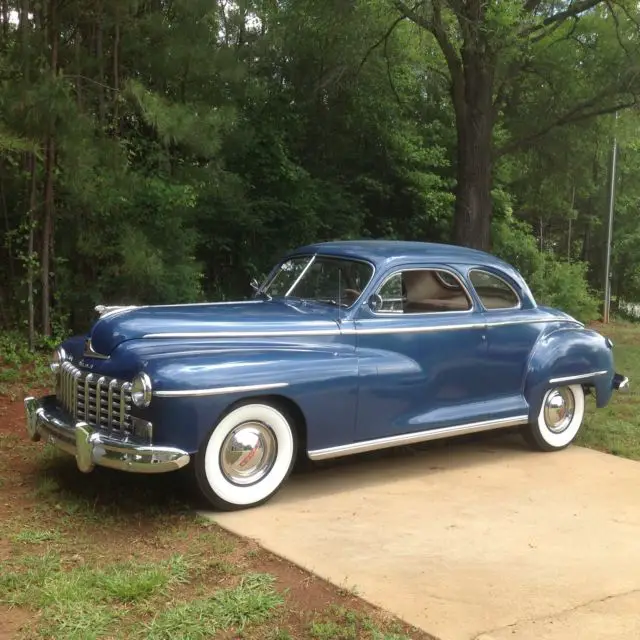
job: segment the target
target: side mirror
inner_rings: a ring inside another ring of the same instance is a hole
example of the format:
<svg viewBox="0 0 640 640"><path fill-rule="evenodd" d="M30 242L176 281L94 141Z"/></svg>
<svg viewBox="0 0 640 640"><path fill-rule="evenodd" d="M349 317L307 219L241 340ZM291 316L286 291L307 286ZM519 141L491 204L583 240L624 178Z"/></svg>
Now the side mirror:
<svg viewBox="0 0 640 640"><path fill-rule="evenodd" d="M383 301L382 297L378 294L373 294L369 297L368 302L369 308L374 312L379 311L383 305Z"/></svg>

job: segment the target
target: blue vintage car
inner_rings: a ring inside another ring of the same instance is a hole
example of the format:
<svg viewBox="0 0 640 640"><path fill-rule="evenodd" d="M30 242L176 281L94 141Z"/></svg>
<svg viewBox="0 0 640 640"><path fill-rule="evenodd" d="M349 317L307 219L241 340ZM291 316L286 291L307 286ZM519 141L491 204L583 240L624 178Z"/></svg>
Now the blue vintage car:
<svg viewBox="0 0 640 640"><path fill-rule="evenodd" d="M532 446L545 451L561 450L575 440L585 413L585 393L594 392L598 408L607 405L614 389L626 388L627 379L614 371L611 341L561 311L537 305L525 281L514 268L489 254L456 246L392 241L343 241L304 246L284 257L248 301L176 305L97 308L101 315L87 335L69 338L56 350L51 365L57 376L56 396L25 399L28 431L34 441L41 437L75 456L80 471L89 472L97 465L144 474L172 471L189 465L202 492L216 508L229 510L257 505L269 499L285 481L299 452L318 460L470 433L519 426Z"/></svg>

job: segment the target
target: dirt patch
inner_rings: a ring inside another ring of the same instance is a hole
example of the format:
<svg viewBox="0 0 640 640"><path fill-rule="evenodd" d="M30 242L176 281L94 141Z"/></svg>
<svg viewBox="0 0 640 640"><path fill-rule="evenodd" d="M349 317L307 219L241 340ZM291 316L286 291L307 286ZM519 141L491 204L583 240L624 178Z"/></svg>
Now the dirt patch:
<svg viewBox="0 0 640 640"><path fill-rule="evenodd" d="M0 604L0 640L12 640L18 637L21 629L25 626L32 615L29 611L19 608L9 608Z"/></svg>

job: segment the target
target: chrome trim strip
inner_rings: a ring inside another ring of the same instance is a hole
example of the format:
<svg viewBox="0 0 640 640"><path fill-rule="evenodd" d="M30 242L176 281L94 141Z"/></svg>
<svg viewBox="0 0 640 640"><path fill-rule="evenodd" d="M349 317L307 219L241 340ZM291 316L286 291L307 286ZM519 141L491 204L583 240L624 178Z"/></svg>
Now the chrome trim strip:
<svg viewBox="0 0 640 640"><path fill-rule="evenodd" d="M154 391L152 395L160 397L175 397L198 396L205 396L227 394L237 393L250 391L265 390L285 387L290 384L287 382L281 382L277 383L273 383L237 386L222 387L205 389Z"/></svg>
<svg viewBox="0 0 640 640"><path fill-rule="evenodd" d="M454 330L459 329L482 328L490 328L496 326L501 326L527 324L547 323L556 321L567 322L572 321L551 317L537 319L515 320L507 321L466 323L439 325L434 325L419 327L377 327L371 328L361 327L372 320L365 320L359 321L360 327L353 329L343 329L343 334L376 334L399 333L418 333Z"/></svg>
<svg viewBox="0 0 640 640"><path fill-rule="evenodd" d="M438 331L445 331L461 329L481 328L485 328L485 323L463 323L448 325L439 325L419 327L409 326L411 327L379 327L367 328L343 329L343 333L349 335L353 334L360 335L385 334L396 333L400 334L409 333L426 333Z"/></svg>
<svg viewBox="0 0 640 640"><path fill-rule="evenodd" d="M445 325L398 327L357 328L327 329L291 331L275 331L271 332L259 331L235 332L231 331L226 332L155 333L142 335L142 339L217 338L254 338L310 336L327 336L376 333L398 333L425 332L473 328L528 324L559 322L583 325L577 321L572 319L551 316L543 318L532 318L526 319L489 322L464 323ZM365 319L356 322L363 324L375 321ZM397 318L397 315L389 314L389 320ZM408 314L404 317L409 317L415 314ZM437 311L435 315L440 315Z"/></svg>
<svg viewBox="0 0 640 640"><path fill-rule="evenodd" d="M91 338L87 338L84 342L83 357L89 357L93 358L106 360L111 359L109 355L100 354L93 349Z"/></svg>
<svg viewBox="0 0 640 640"><path fill-rule="evenodd" d="M123 382L120 388L120 410L119 415L120 429L124 428L124 423L126 415L127 410L126 399L127 386L131 383Z"/></svg>
<svg viewBox="0 0 640 640"><path fill-rule="evenodd" d="M340 335L340 331L337 327L333 329L304 330L298 331L275 331L271 332L257 331L237 332L237 331L203 332L167 333L160 333L148 334L142 335L143 339L174 338L237 338L246 337L250 338L263 337L280 337L311 336Z"/></svg>
<svg viewBox="0 0 640 640"><path fill-rule="evenodd" d="M110 429L112 428L113 420L113 392L118 383L117 378L112 378L108 384L107 399L107 428Z"/></svg>
<svg viewBox="0 0 640 640"><path fill-rule="evenodd" d="M311 460L323 460L399 446L413 444L455 436L481 432L501 428L514 427L525 423L529 420L527 414L513 417L469 423L411 433L359 442L322 449L308 451L308 455Z"/></svg>
<svg viewBox="0 0 640 640"><path fill-rule="evenodd" d="M85 377L84 386L84 421L88 423L90 416L89 412L90 406L90 397L89 393L90 389L90 382L92 382L95 375L90 373Z"/></svg>
<svg viewBox="0 0 640 640"><path fill-rule="evenodd" d="M293 284L288 289L284 296L285 298L291 295L291 293L302 279L316 259L316 255L313 255L309 261L305 266L299 276L295 280Z"/></svg>
<svg viewBox="0 0 640 640"><path fill-rule="evenodd" d="M584 374L580 374L571 376L567 376L550 379L548 383L553 384L571 381L576 380L580 380L598 376L604 375L608 373L605 369L600 371L598 371Z"/></svg>

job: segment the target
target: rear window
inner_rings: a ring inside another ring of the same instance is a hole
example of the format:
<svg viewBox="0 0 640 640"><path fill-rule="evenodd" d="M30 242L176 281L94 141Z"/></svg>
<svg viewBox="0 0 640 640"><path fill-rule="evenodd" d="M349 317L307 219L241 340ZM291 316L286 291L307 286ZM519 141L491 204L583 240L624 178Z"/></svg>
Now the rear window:
<svg viewBox="0 0 640 640"><path fill-rule="evenodd" d="M490 310L517 308L520 304L520 300L514 289L505 280L494 274L481 270L472 270L469 274L469 278L477 294L485 309Z"/></svg>

